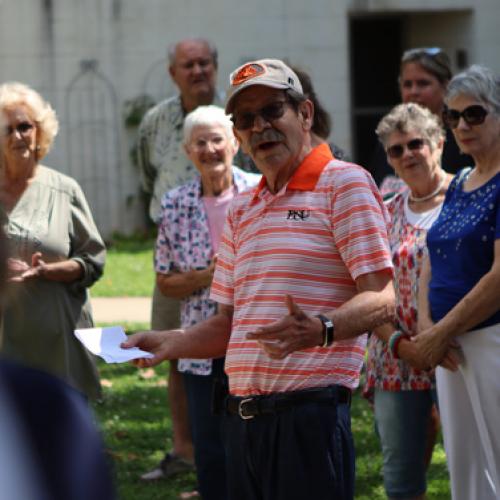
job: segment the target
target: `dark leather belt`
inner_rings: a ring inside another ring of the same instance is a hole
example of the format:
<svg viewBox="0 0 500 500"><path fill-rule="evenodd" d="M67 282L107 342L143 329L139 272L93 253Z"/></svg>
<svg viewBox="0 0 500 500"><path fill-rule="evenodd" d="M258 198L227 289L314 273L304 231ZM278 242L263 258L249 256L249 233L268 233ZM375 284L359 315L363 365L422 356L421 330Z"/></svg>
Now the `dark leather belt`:
<svg viewBox="0 0 500 500"><path fill-rule="evenodd" d="M227 414L239 415L243 419L250 419L260 415L271 415L291 408L295 406L312 402L320 402L334 404L351 404L351 391L347 387L336 385L327 387L321 388L317 388L259 396L239 397L227 396L225 403L225 409Z"/></svg>

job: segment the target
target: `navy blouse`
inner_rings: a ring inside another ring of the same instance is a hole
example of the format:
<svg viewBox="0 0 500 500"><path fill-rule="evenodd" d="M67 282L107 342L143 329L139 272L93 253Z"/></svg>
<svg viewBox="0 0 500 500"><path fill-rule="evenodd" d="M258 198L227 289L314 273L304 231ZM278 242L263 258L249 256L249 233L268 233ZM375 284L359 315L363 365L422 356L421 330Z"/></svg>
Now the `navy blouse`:
<svg viewBox="0 0 500 500"><path fill-rule="evenodd" d="M494 260L494 241L500 238L500 173L478 188L467 192L463 190L463 185L472 171L471 167L460 170L454 178L447 192L441 213L427 234L427 244L431 263L432 275L429 286L429 299L432 320L436 322L442 318L464 297L491 268ZM498 311L475 328L483 328L500 322L500 311Z"/></svg>

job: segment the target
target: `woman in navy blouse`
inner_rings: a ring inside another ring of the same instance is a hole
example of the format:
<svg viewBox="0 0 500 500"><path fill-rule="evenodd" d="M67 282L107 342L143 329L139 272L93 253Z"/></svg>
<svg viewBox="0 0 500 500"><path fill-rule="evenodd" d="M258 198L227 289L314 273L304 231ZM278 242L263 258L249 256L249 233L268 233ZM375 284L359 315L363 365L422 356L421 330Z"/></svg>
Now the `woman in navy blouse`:
<svg viewBox="0 0 500 500"><path fill-rule="evenodd" d="M425 265L421 275L419 305L419 334L415 338L422 358L430 366L440 365L436 372L438 393L445 445L450 473L453 500L497 500L500 496L500 295L500 76L481 66L473 66L452 79L448 88L444 117L462 151L472 156L475 162L475 168L466 168L458 172L449 187L441 213L427 235L430 264Z"/></svg>

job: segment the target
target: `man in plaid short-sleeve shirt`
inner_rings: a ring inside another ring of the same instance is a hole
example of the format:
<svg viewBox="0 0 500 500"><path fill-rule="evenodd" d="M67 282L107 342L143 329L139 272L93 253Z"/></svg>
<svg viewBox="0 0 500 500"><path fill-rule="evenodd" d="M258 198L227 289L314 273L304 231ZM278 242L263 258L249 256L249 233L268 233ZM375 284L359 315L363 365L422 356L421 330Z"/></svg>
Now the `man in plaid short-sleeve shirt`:
<svg viewBox="0 0 500 500"><path fill-rule="evenodd" d="M150 366L168 358L227 356L225 369L229 379L229 393L222 403L229 481L228 488L231 499L353 499L354 459L349 410L351 389L357 388L365 345L365 332L386 325L393 317L392 267L386 232L386 211L372 178L359 166L335 160L326 144L314 145L311 133L314 112L312 103L303 95L299 79L282 61L269 59L244 64L232 74L225 111L232 114L235 133L245 153L250 155L264 176L258 187L238 196L229 210L210 296L220 304L216 316L183 331L136 333L124 346L138 346L155 354L154 359L136 361L139 366Z"/></svg>

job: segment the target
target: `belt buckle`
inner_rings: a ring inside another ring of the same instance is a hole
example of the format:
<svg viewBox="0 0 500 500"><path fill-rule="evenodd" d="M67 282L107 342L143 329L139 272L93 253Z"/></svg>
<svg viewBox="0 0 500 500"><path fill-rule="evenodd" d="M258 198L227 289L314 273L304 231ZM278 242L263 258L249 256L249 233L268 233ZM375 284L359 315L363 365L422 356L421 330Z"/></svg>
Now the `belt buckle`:
<svg viewBox="0 0 500 500"><path fill-rule="evenodd" d="M254 415L245 415L243 412L243 406L244 404L252 401L254 399L252 398L246 398L242 400L241 400L238 405L238 414L242 420L254 419Z"/></svg>

